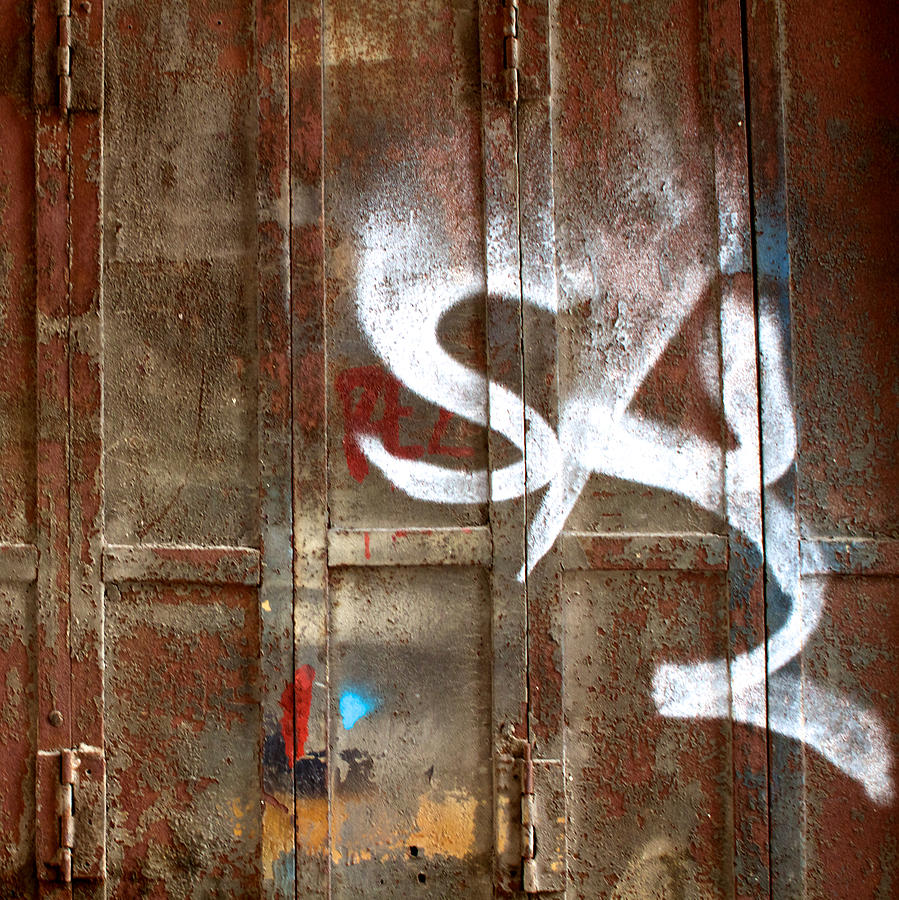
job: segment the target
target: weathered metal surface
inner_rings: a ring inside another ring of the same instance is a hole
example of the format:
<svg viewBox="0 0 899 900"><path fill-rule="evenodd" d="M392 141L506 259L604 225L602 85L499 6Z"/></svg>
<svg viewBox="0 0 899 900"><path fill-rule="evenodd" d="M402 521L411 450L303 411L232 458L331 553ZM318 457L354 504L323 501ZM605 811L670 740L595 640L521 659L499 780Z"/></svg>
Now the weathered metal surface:
<svg viewBox="0 0 899 900"><path fill-rule="evenodd" d="M102 570L104 580L111 583L134 582L182 582L204 584L258 585L261 581L261 564L259 551L253 548L227 547L188 547L137 545L108 545L103 552Z"/></svg>
<svg viewBox="0 0 899 900"><path fill-rule="evenodd" d="M659 717L653 697L655 672L659 658L683 663L726 656L728 640L727 610L720 598L726 587L725 574L613 573L578 572L566 576L566 706L568 726L569 813L570 891L574 896L629 898L660 896L733 896L733 832L727 821L732 808L730 726L726 719L705 718L696 720Z"/></svg>
<svg viewBox="0 0 899 900"><path fill-rule="evenodd" d="M330 675L333 686L331 715L333 895L340 897L380 893L384 896L409 896L421 890L441 896L490 897L492 878L492 814L490 716L491 678L489 581L483 568L442 568L436 571L418 566L408 569L342 569L330 574L331 636ZM441 591L433 590L438 573Z"/></svg>
<svg viewBox="0 0 899 900"><path fill-rule="evenodd" d="M76 1L0 2L0 741L0 893L16 896L518 896L524 886L553 897L818 897L847 882L861 896L888 895L895 877L895 581L899 570L893 281L896 107L889 42L872 40L874 22L894 23L889 4L642 0L630 3L528 0L392 3ZM106 749L108 801L80 807L86 829L108 840L106 882L93 870L39 869L48 830L35 834L35 805L55 804L34 766L90 746ZM59 110L57 50L70 35L71 113Z"/></svg>
<svg viewBox="0 0 899 900"><path fill-rule="evenodd" d="M260 615L255 588L130 583L126 586L106 585L106 682L105 713L108 802L107 880L110 896L188 896L199 893L259 897L262 886L262 848L259 734L262 727L259 653Z"/></svg>
<svg viewBox="0 0 899 900"><path fill-rule="evenodd" d="M21 582L26 584L35 581L37 576L38 556L36 547L31 544L0 544L0 581L16 583Z"/></svg>
<svg viewBox="0 0 899 900"><path fill-rule="evenodd" d="M102 106L104 23L104 2L80 0L72 15L74 47L71 110L69 117L69 194L70 260L68 322L69 364L68 390L70 399L68 495L70 539L69 647L72 715L70 748L104 748L104 589L101 572L103 536L103 321L101 305L103 261L103 218L102 119L98 111ZM105 898L105 846L92 843L92 837L106 837L105 775L99 762L86 761L77 794L85 793L82 802L88 816L78 814L78 796L75 805L76 842L72 854L72 874L77 886L72 893L83 900ZM98 806L91 811L91 796Z"/></svg>
<svg viewBox="0 0 899 900"><path fill-rule="evenodd" d="M897 215L895 135L899 119L896 94L882 87L895 79L895 55L877 37L896 25L896 5L887 3L761 3L752 5L747 16L759 306L774 315L777 329L761 347L763 412L784 391L796 417L785 426L776 412L763 417L763 450L796 460L765 505L781 505L788 515L766 515L768 558L782 557L780 584L768 584L768 616L772 630L791 620L796 640L769 665L769 710L772 732L772 885L776 896L816 897L826 895L835 883L849 884L858 896L881 896L895 891L896 853L895 757L896 693L880 676L895 668L895 580L897 411L894 288L897 274L889 223ZM770 349L775 339L783 345L790 367L787 385L771 383Z"/></svg>
<svg viewBox="0 0 899 900"><path fill-rule="evenodd" d="M82 745L77 750L41 751L37 755L36 820L35 852L38 878L42 881L70 883L75 878L101 882L105 875L106 809L105 759L102 749Z"/></svg>
<svg viewBox="0 0 899 900"><path fill-rule="evenodd" d="M255 7L254 40L256 111L256 219L257 417L259 516L258 533L262 569L258 600L261 620L260 663L262 716L260 737L263 800L262 835L262 896L279 898L295 896L295 840L291 824L295 818L294 780L282 768L268 765L265 751L271 737L280 731L287 757L295 759L297 730L282 725L296 714L296 701L285 708L285 691L296 684L293 635L294 605L292 474L292 403L290 279L289 63L288 0L257 0Z"/></svg>
<svg viewBox="0 0 899 900"><path fill-rule="evenodd" d="M511 113L499 100L483 139L476 4L370 5L330 2L322 6L326 319L318 325L314 306L307 315L326 358L327 407L301 414L311 442L327 437L327 491L316 522L308 515L301 536L317 545L328 525L328 577L309 612L322 614L329 632L324 642L328 706L325 727L311 725L297 782L299 801L298 846L314 859L323 843L331 873L312 886L315 894L409 896L422 892L439 896L490 896L493 879L493 815L491 707L497 708L492 661L513 660L517 684L500 685L503 719L520 723L524 706L524 591L514 580L523 560L521 489L504 512L489 504L487 467L514 466L510 479L524 480L523 466L514 467L525 437L520 395L519 308L517 239L505 229L515 214L498 204L503 220L484 219L484 177L505 203L515 195L514 148L492 161L482 162L482 140L511 138ZM486 424L493 404L484 375L488 357L505 384L494 442L488 447ZM316 264L316 246L299 248L298 265ZM484 228L498 238L489 247L485 279ZM312 743L324 732L328 745Z"/></svg>
<svg viewBox="0 0 899 900"><path fill-rule="evenodd" d="M757 897L767 892L766 757L764 736L750 726L764 722L765 665L757 398L739 9L736 5L680 3L596 4L565 2L554 8L553 105L554 194L559 285L559 439L564 459L557 486L549 487L531 545L547 549L562 529L577 530L561 544L595 556L584 572L566 572L564 668L568 737L571 896L648 896L679 889L697 895ZM655 565L638 557L632 535L643 532L649 556L660 556ZM697 541L697 532L718 547L713 566Z"/></svg>
<svg viewBox="0 0 899 900"><path fill-rule="evenodd" d="M293 824L284 816L285 831L295 839L296 896L315 898L328 897L330 890L331 846L329 814L331 791L326 758L330 728L329 705L327 536L329 524L328 499L328 465L327 348L325 338L326 283L323 195L323 8L321 4L290 3L291 287L293 353L293 481L295 610L294 629L296 679L285 710L293 751L285 760L285 769L293 775L296 818Z"/></svg>
<svg viewBox="0 0 899 900"><path fill-rule="evenodd" d="M131 3L106 3L106 90L103 140L105 225L103 327L107 547L102 570L111 604L105 623L110 799L109 877L112 894L159 892L170 897L200 890L227 895L294 896L293 784L285 759L293 754L293 704L284 700L294 683L291 487L291 368L289 291L288 4L166 5L158 10ZM135 669L124 667L137 640L144 670L154 657L175 681L154 678L136 699Z"/></svg>
<svg viewBox="0 0 899 900"><path fill-rule="evenodd" d="M726 536L713 534L706 535L684 534L675 535L629 534L600 535L589 533L565 532L560 540L565 569L592 569L604 571L635 570L726 571L728 563L728 543Z"/></svg>
<svg viewBox="0 0 899 900"><path fill-rule="evenodd" d="M70 425L71 420L69 326L70 245L70 179L68 122L55 109L36 112L35 309L37 335L36 358L36 480L37 492L35 541L40 559L37 586L37 645L35 649L37 676L37 750L53 751L73 746L70 644L71 549L69 487ZM57 45L56 10L52 2L34 3L34 45L36 57L42 47ZM70 887L43 883L40 892L43 897L71 897Z"/></svg>
<svg viewBox="0 0 899 900"><path fill-rule="evenodd" d="M37 683L35 665L37 648L36 585L37 554L35 476L36 339L34 307L35 285L35 116L31 108L30 6L13 0L0 1L0 702L0 896L34 897L36 886L34 861L35 759L37 744Z"/></svg>

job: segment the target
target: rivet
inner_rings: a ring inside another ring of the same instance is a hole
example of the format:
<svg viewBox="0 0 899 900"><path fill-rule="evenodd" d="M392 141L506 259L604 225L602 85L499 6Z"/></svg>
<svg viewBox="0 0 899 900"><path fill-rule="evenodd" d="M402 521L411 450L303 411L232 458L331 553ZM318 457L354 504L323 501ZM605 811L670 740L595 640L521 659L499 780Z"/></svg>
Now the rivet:
<svg viewBox="0 0 899 900"><path fill-rule="evenodd" d="M48 720L51 725L55 727L59 727L63 722L63 717L62 713L58 710L54 710L49 713Z"/></svg>

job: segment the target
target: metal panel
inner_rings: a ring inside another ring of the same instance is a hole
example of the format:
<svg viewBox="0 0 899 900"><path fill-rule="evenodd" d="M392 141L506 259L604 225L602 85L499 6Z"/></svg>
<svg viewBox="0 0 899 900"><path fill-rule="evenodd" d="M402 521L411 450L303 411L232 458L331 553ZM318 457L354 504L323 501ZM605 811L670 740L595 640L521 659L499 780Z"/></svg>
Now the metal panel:
<svg viewBox="0 0 899 900"><path fill-rule="evenodd" d="M70 622L70 508L69 504L70 408L69 376L70 189L68 121L57 110L49 109L36 112L35 147L36 170L35 261L37 423L36 468L36 543L40 559L37 586L37 751L72 747L73 708L71 695ZM56 44L57 28L56 6L50 2L34 3L34 58ZM72 897L69 887L42 885L41 897Z"/></svg>
<svg viewBox="0 0 899 900"><path fill-rule="evenodd" d="M103 137L103 310L93 307L95 355L105 366L92 377L102 387L107 545L101 569L109 602L101 633L105 641L110 834L109 877L111 892L160 891L170 897L195 892L293 897L293 781L285 758L294 751L293 579L291 501L291 372L289 288L288 4L224 3L209 7L173 2L155 8L116 0L105 4L106 88Z"/></svg>
<svg viewBox="0 0 899 900"><path fill-rule="evenodd" d="M331 617L332 745L332 895L340 897L379 893L385 896L410 896L425 890L438 896L490 897L492 892L491 678L489 581L482 567L433 570L418 565L412 569L382 568L371 574L363 567L331 573Z"/></svg>
<svg viewBox="0 0 899 900"><path fill-rule="evenodd" d="M525 729L525 603L518 575L523 563L524 416L521 398L520 306L516 171L511 111L495 97L481 98L478 28L497 34L497 45L481 44L485 60L501 47L501 15L480 15L478 5L364 5L324 3L322 20L302 9L294 16L296 159L293 188L296 348L297 546L303 548L297 658L309 723L303 731L305 753L294 763L298 798L298 879L308 896L354 896L376 888L401 897L423 890L443 896L490 895L493 805L490 758L500 725ZM314 93L319 35L324 78L321 119ZM346 797L361 765L371 782L360 797ZM323 174L318 173L319 124L325 129ZM363 711L359 720L343 716L345 704ZM469 719L462 710L475 702L480 713ZM385 635L380 653L368 633Z"/></svg>
<svg viewBox="0 0 899 900"><path fill-rule="evenodd" d="M564 569L564 683L569 783L571 896L644 897L682 891L694 896L759 897L767 892L767 777L765 727L765 648L757 393L739 5L731 3L582 3L571 0L552 7L552 104L553 195L558 279L558 435L563 461L530 525L530 567L560 535Z"/></svg>
<svg viewBox="0 0 899 900"><path fill-rule="evenodd" d="M12 0L0 1L0 252L0 698L3 714L0 718L0 835L0 894L25 898L36 895L35 867L33 863L37 702L35 661L37 648L36 591L37 548L35 479L36 439L35 231L36 189L34 149L36 122L31 106L30 6Z"/></svg>
<svg viewBox="0 0 899 900"><path fill-rule="evenodd" d="M894 56L878 37L896 26L895 3L854 3L763 3L751 5L747 19L760 310L775 323L760 345L763 411L763 460L772 467L779 458L790 465L766 495L766 544L777 577L768 590L769 628L790 634L769 663L769 718L772 737L772 886L778 896L815 897L827 894L835 883L849 884L859 897L888 892L895 877L895 775L896 688L880 676L896 666L895 618L896 446L899 421L896 398L895 303L896 266L890 226L896 214L894 137L899 115L896 93L882 88L896 77ZM776 369L772 349L788 360L786 378Z"/></svg>
<svg viewBox="0 0 899 900"><path fill-rule="evenodd" d="M899 575L895 321L895 134L899 120L889 34L896 4L712 0L468 0L397 3L94 0L72 6L0 1L0 737L0 894L13 896L516 896L523 882L554 897L650 896L819 897L848 882L860 896L887 894L895 876L896 580ZM53 778L34 779L76 751L92 761L72 822L92 852L62 885ZM71 32L71 92L59 84L57 44ZM107 834L108 882L98 878Z"/></svg>

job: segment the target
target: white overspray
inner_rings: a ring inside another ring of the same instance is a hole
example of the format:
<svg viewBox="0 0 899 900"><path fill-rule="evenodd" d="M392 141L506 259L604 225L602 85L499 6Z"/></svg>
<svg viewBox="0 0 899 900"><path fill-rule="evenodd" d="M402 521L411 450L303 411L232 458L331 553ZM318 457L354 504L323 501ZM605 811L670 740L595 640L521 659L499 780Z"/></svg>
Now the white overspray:
<svg viewBox="0 0 899 900"><path fill-rule="evenodd" d="M421 246L427 244L427 234L415 225L389 227L375 219L370 225L358 285L357 313L362 330L372 349L400 381L424 399L482 427L486 428L489 390L489 424L522 451L521 403L515 394L455 360L439 345L437 333L441 317L454 306L483 290L467 273L445 272L437 289L412 269L410 261L421 257ZM451 470L424 461L399 459L391 455L378 437L359 434L359 444L369 460L397 486L412 497L446 503L479 503L488 500L488 470L469 471ZM527 476L531 490L544 486L558 471L560 456L558 439L543 418L529 407L524 410L537 458L529 462ZM523 460L491 473L493 499L500 502L520 495L525 481Z"/></svg>
<svg viewBox="0 0 899 900"><path fill-rule="evenodd" d="M725 460L723 448L708 440L640 417L629 409L638 390L703 294L709 277L698 264L682 273L677 293L663 310L638 310L655 314L655 324L643 325L638 346L624 340L605 368L585 366L577 392L562 402L557 437L542 417L525 404L529 433L527 491L548 487L528 531L529 569L551 549L593 472L677 493L708 511L720 512L723 498L722 470L737 474L730 490L752 492L758 449L755 397L741 402L740 391L755 390L755 320L753 310L724 298L729 377L737 392L728 423L737 441ZM887 803L894 795L887 732L878 714L851 698L780 670L797 657L821 620L825 600L820 584L799 585L796 560L799 535L791 511L774 499L766 509L768 533L778 538L766 546L766 564L792 605L786 622L767 642L733 658L658 666L653 681L653 698L661 715L682 718L730 718L802 741L861 784L874 802ZM467 273L445 269L437 287L413 264L431 238L420 226L375 217L368 223L357 287L357 319L372 350L407 388L424 399L484 428L488 424L523 451L520 399L510 391L454 360L438 343L438 322L452 307L483 290ZM357 436L366 457L396 486L414 498L443 503L481 503L488 499L488 482L495 502L522 495L525 483L522 460L493 473L449 469L425 461L396 458L375 435ZM758 338L773 376L766 386L775 433L766 435L766 481L773 484L794 464L797 434L777 323L763 315ZM727 513L730 526L759 544L739 502ZM711 397L718 388L715 371L703 371L703 381ZM639 282L639 258L632 273L618 273Z"/></svg>

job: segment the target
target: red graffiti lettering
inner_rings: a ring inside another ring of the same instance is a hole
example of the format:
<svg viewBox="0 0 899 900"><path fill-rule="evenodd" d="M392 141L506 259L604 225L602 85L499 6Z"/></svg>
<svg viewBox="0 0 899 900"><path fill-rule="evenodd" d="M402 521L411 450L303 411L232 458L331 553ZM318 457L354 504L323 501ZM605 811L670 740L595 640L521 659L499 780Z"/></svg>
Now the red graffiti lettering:
<svg viewBox="0 0 899 900"><path fill-rule="evenodd" d="M400 418L411 416L412 408L399 404L400 382L377 366L362 366L344 370L336 377L335 386L342 402L344 418L344 432L343 445L348 467L353 478L362 483L370 468L358 442L358 435L371 434L380 436L386 449L394 456L405 459L418 459L425 453L421 445L401 445L399 432ZM373 421L377 401L383 397L383 413L380 419ZM356 393L361 388L361 396Z"/></svg>
<svg viewBox="0 0 899 900"><path fill-rule="evenodd" d="M438 420L435 425L428 444L428 453L432 455L445 455L455 458L471 458L474 454L473 448L462 446L448 446L441 443L453 415L448 411L441 408Z"/></svg>
<svg viewBox="0 0 899 900"><path fill-rule="evenodd" d="M305 744L308 738L308 722L311 706L312 688L315 676L315 669L309 665L305 665L296 670L294 682L288 684L281 696L280 704L284 712L281 719L281 729L284 742L285 752L289 765L293 766L295 760L301 758L305 752ZM296 732L294 735L294 721L296 721Z"/></svg>

